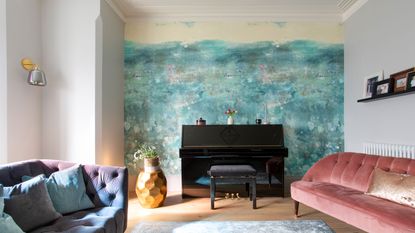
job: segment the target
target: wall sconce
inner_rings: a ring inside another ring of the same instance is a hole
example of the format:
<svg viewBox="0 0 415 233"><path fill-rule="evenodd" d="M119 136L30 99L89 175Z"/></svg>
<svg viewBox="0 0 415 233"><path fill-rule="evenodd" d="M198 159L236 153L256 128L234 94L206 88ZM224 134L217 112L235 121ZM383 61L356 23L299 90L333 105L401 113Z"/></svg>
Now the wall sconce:
<svg viewBox="0 0 415 233"><path fill-rule="evenodd" d="M29 73L27 81L30 85L41 86L46 86L47 84L46 76L42 70L40 70L38 65L33 63L31 59L27 58L23 58L21 61L21 64L24 69L29 71Z"/></svg>

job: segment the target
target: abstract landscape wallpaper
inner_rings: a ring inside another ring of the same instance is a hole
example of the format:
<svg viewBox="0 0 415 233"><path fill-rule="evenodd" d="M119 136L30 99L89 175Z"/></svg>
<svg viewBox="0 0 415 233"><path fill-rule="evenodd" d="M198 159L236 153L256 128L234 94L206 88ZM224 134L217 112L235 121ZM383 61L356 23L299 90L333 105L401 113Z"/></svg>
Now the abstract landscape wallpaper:
<svg viewBox="0 0 415 233"><path fill-rule="evenodd" d="M343 34L341 25L330 23L296 23L274 22L251 23L247 22L206 22L134 23L126 24L125 41L125 161L132 174L136 174L137 170L132 160L133 154L139 143L148 143L156 146L161 156L162 168L167 175L180 175L180 168L179 150L181 142L181 125L186 124L195 124L196 119L202 117L207 120L207 124L226 124L225 109L232 108L238 111L235 117L235 124L254 124L257 117L268 120L273 124L284 124L285 143L289 150L289 155L286 161L286 174L290 176L301 176L318 159L328 154L344 150L343 131Z"/></svg>

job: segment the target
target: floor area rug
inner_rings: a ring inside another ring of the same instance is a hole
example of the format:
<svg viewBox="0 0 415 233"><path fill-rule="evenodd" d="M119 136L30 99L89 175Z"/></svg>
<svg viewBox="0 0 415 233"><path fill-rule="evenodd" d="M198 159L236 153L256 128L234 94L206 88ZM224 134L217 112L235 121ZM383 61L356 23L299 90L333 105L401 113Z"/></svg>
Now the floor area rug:
<svg viewBox="0 0 415 233"><path fill-rule="evenodd" d="M158 221L152 222L142 222L136 225L132 231L132 233L242 233L246 232L261 233L271 233L275 232L280 233L299 233L303 232L312 233L334 233L326 223L320 220L287 220L283 221L205 221L183 222L162 222Z"/></svg>

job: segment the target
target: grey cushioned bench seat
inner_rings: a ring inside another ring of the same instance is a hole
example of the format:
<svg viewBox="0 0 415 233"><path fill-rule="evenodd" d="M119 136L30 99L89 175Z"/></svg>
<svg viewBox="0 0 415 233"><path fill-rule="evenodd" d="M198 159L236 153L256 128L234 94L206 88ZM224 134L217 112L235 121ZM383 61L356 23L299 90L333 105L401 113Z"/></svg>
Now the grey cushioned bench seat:
<svg viewBox="0 0 415 233"><path fill-rule="evenodd" d="M256 170L250 165L213 165L208 172L209 175L218 177L219 176L229 176L227 177L236 176L236 177L243 176L255 176L256 174Z"/></svg>
<svg viewBox="0 0 415 233"><path fill-rule="evenodd" d="M209 171L207 172L210 177L210 191L211 205L211 209L214 209L214 203L216 191L216 179L226 179L232 182L237 183L249 183L249 194L250 198L253 202L253 208L256 209L256 169L249 165L245 165L241 164L237 165L232 165L229 164L225 165L215 165L211 166Z"/></svg>

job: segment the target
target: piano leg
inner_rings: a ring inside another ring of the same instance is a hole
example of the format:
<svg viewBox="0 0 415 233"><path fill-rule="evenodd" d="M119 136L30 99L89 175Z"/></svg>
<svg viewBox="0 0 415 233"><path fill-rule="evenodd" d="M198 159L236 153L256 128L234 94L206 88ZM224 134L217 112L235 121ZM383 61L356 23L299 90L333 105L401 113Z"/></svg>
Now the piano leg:
<svg viewBox="0 0 415 233"><path fill-rule="evenodd" d="M272 180L272 176L276 176L274 177L277 178L281 185L280 197L284 197L284 158L282 157L273 157L266 162L266 172L268 176L268 185L270 189L272 184L271 182Z"/></svg>
<svg viewBox="0 0 415 233"><path fill-rule="evenodd" d="M280 169L281 185L281 197L284 198L285 192L284 193L285 185L285 170L284 159L283 157L280 165Z"/></svg>
<svg viewBox="0 0 415 233"><path fill-rule="evenodd" d="M256 209L256 178L254 177L251 186L252 184L252 197L253 205L253 209Z"/></svg>

